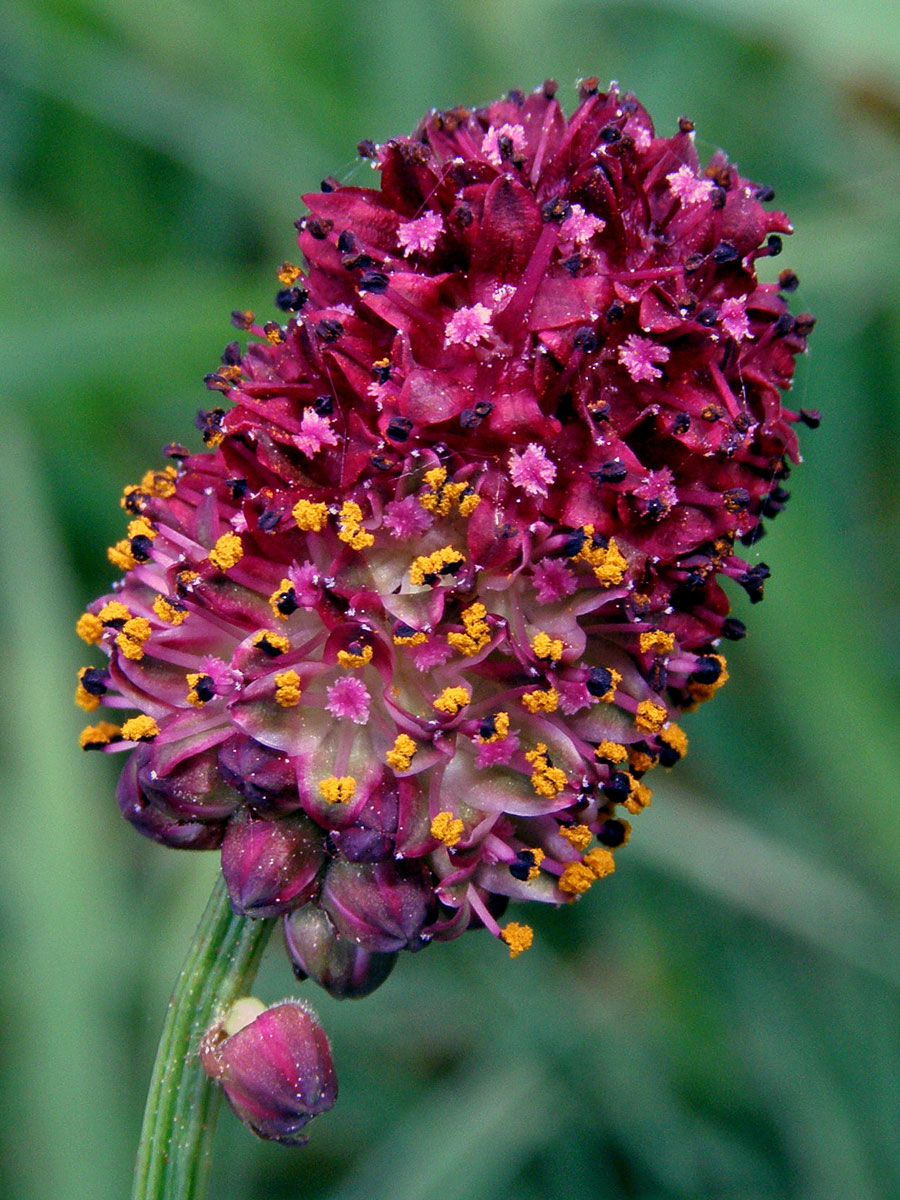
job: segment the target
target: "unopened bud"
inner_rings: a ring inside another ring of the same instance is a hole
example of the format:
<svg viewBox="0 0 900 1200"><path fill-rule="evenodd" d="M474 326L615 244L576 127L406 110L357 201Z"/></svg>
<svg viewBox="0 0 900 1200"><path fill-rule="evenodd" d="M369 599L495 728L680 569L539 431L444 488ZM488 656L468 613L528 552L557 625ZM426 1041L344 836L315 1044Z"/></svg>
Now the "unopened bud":
<svg viewBox="0 0 900 1200"><path fill-rule="evenodd" d="M337 1084L329 1043L314 1012L300 1001L287 1001L267 1009L259 1001L244 997L204 1034L200 1047L201 1062L208 1076L221 1083L234 1113L260 1137L295 1146L309 1140L300 1132L313 1117L331 1108L337 1097Z"/></svg>
<svg viewBox="0 0 900 1200"><path fill-rule="evenodd" d="M325 856L322 833L305 816L293 815L276 820L254 818L243 809L229 824L222 847L222 870L235 912L255 917L273 917L305 903L317 890L317 875Z"/></svg>
<svg viewBox="0 0 900 1200"><path fill-rule="evenodd" d="M341 936L374 953L391 953L405 948L417 949L423 944L419 936L427 920L432 891L420 865L415 863L396 864L391 860L375 863L355 863L334 859L329 867L322 893L322 905Z"/></svg>
<svg viewBox="0 0 900 1200"><path fill-rule="evenodd" d="M397 953L373 953L339 935L327 914L310 903L288 915L284 922L285 943L298 979L311 978L336 998L360 998L371 993L387 979L395 964Z"/></svg>

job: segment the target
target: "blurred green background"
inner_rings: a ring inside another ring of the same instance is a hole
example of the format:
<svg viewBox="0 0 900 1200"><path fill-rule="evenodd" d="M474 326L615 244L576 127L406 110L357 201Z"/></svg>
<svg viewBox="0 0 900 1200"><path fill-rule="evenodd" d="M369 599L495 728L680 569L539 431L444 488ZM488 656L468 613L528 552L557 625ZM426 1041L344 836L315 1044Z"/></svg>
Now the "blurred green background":
<svg viewBox="0 0 900 1200"><path fill-rule="evenodd" d="M772 270L791 265L802 279L795 306L820 317L797 382L798 403L824 410L823 428L806 436L791 506L751 556L772 564L767 603L751 612L742 593L734 600L752 635L730 652L733 683L687 724L692 754L658 788L615 875L569 911L537 913L537 947L514 963L483 934L406 959L379 993L357 1004L312 996L332 1037L343 1096L302 1151L263 1145L223 1113L211 1196L225 1200L492 1200L550 1198L870 1200L900 1197L900 806L898 800L898 383L900 352L900 8L891 0L579 2L199 0L17 0L0 17L0 653L3 661L0 848L0 1148L4 1197L17 1200L119 1200L126 1195L144 1094L165 1001L216 869L215 856L177 855L145 842L119 820L112 797L119 760L79 753L80 713L70 705L76 668L87 660L71 629L84 604L111 582L104 549L121 534L120 493L175 439L197 444L191 422L238 307L274 313L275 266L292 253L301 195L328 173L363 184L373 176L354 154L358 140L408 132L428 107L482 102L555 76L570 107L576 78L594 73L636 92L665 131L684 113L695 119L702 157L723 145L749 177L774 185L798 232ZM257 990L272 1001L295 989L279 945L273 943Z"/></svg>

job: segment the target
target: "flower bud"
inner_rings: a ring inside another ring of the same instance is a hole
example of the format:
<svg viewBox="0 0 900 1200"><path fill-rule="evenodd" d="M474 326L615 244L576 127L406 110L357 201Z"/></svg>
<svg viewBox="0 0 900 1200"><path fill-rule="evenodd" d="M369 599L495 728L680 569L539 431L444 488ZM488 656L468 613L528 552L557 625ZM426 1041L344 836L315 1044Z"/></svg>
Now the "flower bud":
<svg viewBox="0 0 900 1200"><path fill-rule="evenodd" d="M387 979L395 964L397 953L373 953L339 935L327 914L315 905L308 904L286 916L284 922L285 942L297 979L311 978L337 999L360 998L371 993Z"/></svg>
<svg viewBox="0 0 900 1200"><path fill-rule="evenodd" d="M158 793L148 793L140 783L140 766L149 747L140 746L130 757L118 782L116 796L120 812L147 837L174 848L201 850L217 848L222 842L225 830L225 820L205 822L198 820L179 819L171 814L170 806L160 806Z"/></svg>
<svg viewBox="0 0 900 1200"><path fill-rule="evenodd" d="M286 1144L304 1144L308 1139L300 1131L315 1116L331 1108L337 1097L337 1082L328 1041L313 1011L300 1001L287 1001L267 1009L255 999L245 998L236 1002L222 1020L214 1024L202 1038L200 1049L201 1062L208 1076L221 1083L234 1113L260 1137Z"/></svg>
<svg viewBox="0 0 900 1200"><path fill-rule="evenodd" d="M420 864L410 863L397 864L391 860L375 863L356 863L334 860L329 867L322 893L322 904L340 936L373 953L391 953L405 948L418 949L423 943L419 936L428 919L431 890Z"/></svg>
<svg viewBox="0 0 900 1200"><path fill-rule="evenodd" d="M295 815L275 820L255 818L243 810L229 823L222 848L222 870L235 912L255 917L269 917L279 915L306 902L316 892L318 872L325 856L322 834L305 816Z"/></svg>

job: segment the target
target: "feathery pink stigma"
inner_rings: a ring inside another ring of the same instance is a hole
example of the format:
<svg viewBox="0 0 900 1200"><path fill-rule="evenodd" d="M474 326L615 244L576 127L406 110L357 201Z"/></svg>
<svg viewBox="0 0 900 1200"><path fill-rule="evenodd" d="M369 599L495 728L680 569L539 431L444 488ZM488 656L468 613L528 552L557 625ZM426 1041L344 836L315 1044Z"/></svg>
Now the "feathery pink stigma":
<svg viewBox="0 0 900 1200"><path fill-rule="evenodd" d="M297 447L304 455L311 458L319 452L323 446L333 446L338 444L338 439L328 419L321 416L312 409L306 409L301 420L300 429L294 440Z"/></svg>
<svg viewBox="0 0 900 1200"><path fill-rule="evenodd" d="M542 446L533 442L528 444L521 454L515 451L510 454L508 464L512 483L531 496L548 496L547 488L556 478L557 468L549 459Z"/></svg>
<svg viewBox="0 0 900 1200"><path fill-rule="evenodd" d="M560 560L545 558L535 565L532 578L538 600L542 603L553 603L573 594L577 588L577 578Z"/></svg>
<svg viewBox="0 0 900 1200"><path fill-rule="evenodd" d="M357 678L350 676L343 676L327 689L327 698L326 708L336 719L348 719L359 725L365 724L369 718L371 697L365 685Z"/></svg>
<svg viewBox="0 0 900 1200"><path fill-rule="evenodd" d="M723 301L720 308L720 322L724 330L734 341L739 342L747 339L750 335L750 322L746 312L746 297L728 298Z"/></svg>
<svg viewBox="0 0 900 1200"><path fill-rule="evenodd" d="M400 246L407 257L416 252L431 253L435 248L438 240L444 229L443 220L439 214L432 211L428 211L420 217L410 222L403 222L399 225L397 237Z"/></svg>
<svg viewBox="0 0 900 1200"><path fill-rule="evenodd" d="M445 327L445 345L462 344L473 346L490 335L492 310L479 302L471 306L465 306L456 310Z"/></svg>
<svg viewBox="0 0 900 1200"><path fill-rule="evenodd" d="M518 153L525 149L526 141L526 134L524 129L521 125L504 123L498 127L491 127L483 139L481 149L491 163L498 168L502 166L504 158L509 158L507 148L514 153Z"/></svg>
<svg viewBox="0 0 900 1200"><path fill-rule="evenodd" d="M393 536L401 540L411 540L424 534L431 527L432 519L414 496L407 496L401 500L389 502L385 507L383 523Z"/></svg>
<svg viewBox="0 0 900 1200"><path fill-rule="evenodd" d="M618 349L618 359L626 368L632 379L637 382L645 381L650 382L661 377L663 372L654 364L667 362L670 357L670 349L650 339L632 333Z"/></svg>
<svg viewBox="0 0 900 1200"><path fill-rule="evenodd" d="M688 165L682 165L678 170L665 176L670 190L684 205L695 205L707 201L714 189L715 185L711 179L699 179Z"/></svg>
<svg viewBox="0 0 900 1200"><path fill-rule="evenodd" d="M605 228L605 221L586 212L582 206L576 203L572 205L570 214L562 224L560 230L560 236L565 241L573 241L578 244L588 243L594 235Z"/></svg>

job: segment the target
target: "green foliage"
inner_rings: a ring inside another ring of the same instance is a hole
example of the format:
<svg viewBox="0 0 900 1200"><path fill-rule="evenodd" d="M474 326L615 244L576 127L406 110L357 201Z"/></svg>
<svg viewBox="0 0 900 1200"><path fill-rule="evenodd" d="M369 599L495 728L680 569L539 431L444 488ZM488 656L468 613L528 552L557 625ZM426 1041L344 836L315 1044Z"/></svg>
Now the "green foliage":
<svg viewBox="0 0 900 1200"><path fill-rule="evenodd" d="M215 856L179 856L144 843L119 821L113 800L116 762L80 756L69 697L82 656L70 630L83 604L110 584L104 551L122 527L118 496L172 438L198 445L190 423L236 307L272 310L276 265L291 254L301 195L327 174L365 183L371 169L354 156L357 141L409 130L427 106L484 101L509 88L596 74L634 90L665 129L684 111L697 122L701 154L723 144L751 177L774 184L798 231L779 263L799 272L798 304L821 318L797 384L798 403L825 411L821 431L807 434L792 506L751 554L774 567L768 602L748 615L752 635L731 654L732 683L688 725L692 754L657 790L613 876L567 912L538 914L536 948L514 962L479 934L405 960L382 990L357 1005L311 996L332 1035L342 1094L336 1109L313 1126L311 1146L295 1152L257 1143L227 1114L220 1127L212 1195L230 1200L501 1200L515 1198L876 1200L900 1194L898 993L900 989L900 806L897 802L900 333L900 10L886 0L774 5L747 0L461 0L457 3L188 0L17 0L0 22L0 472L0 633L3 652L0 986L3 1002L1 1173L10 1200L116 1200L127 1193L134 1142L167 993L215 872ZM259 992L272 1001L297 989L276 944L263 966Z"/></svg>

